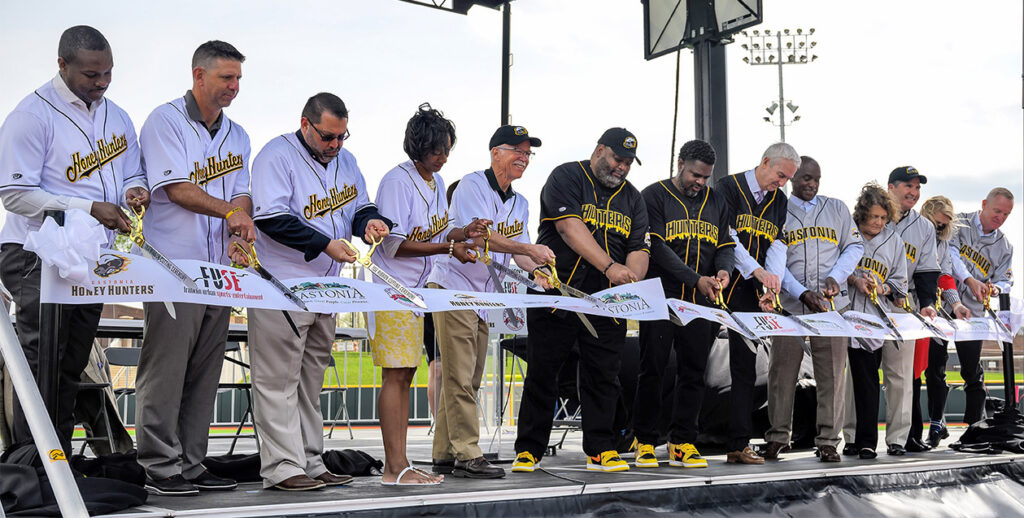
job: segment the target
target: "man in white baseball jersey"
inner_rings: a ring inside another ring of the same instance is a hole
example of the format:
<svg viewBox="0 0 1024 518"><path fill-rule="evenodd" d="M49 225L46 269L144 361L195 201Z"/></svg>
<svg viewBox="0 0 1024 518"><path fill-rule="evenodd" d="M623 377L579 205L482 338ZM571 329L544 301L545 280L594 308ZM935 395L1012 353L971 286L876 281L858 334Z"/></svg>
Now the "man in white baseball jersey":
<svg viewBox="0 0 1024 518"><path fill-rule="evenodd" d="M479 445L479 422L477 417L476 394L482 379L488 340L488 329L485 311L462 310L433 313L443 362L441 395L436 417L433 445L434 472L470 478L500 478L506 474L501 467L491 465L484 457ZM514 258L518 266L529 272L555 258L548 246L531 244L527 228L528 204L525 198L511 188L511 183L522 177L532 155L531 147L539 147L542 140L531 136L523 126L503 125L496 130L489 142L491 165L488 169L471 173L462 178L454 193L450 209L453 226L464 227L476 219L491 220L495 225L490 238L491 260L507 265ZM487 268L482 262L464 264L450 256L438 259L428 278L428 287L475 291L494 291Z"/></svg>
<svg viewBox="0 0 1024 518"><path fill-rule="evenodd" d="M0 237L0 276L17 306L17 329L20 343L34 375L38 376L40 356L57 352L60 372L54 423L64 449L69 452L78 379L87 363L103 304L64 305L61 314L62 323L58 338L58 351L41 351L39 337L40 262L36 254L22 249L27 233L39 229L45 210L83 209L109 229L127 231L131 224L118 206L123 200L131 207L149 205L149 195L139 161L139 150L133 124L125 111L103 96L111 81L113 62L110 46L102 34L90 26L74 26L63 32L58 45L58 74L23 99L0 126L0 198L8 212ZM12 441L31 441L32 437L20 407L15 400Z"/></svg>
<svg viewBox="0 0 1024 518"><path fill-rule="evenodd" d="M154 109L139 132L143 163L154 198L145 220L146 237L170 259L194 259L227 265L232 238L251 242L255 237L249 191L250 142L245 130L222 113L238 93L243 55L228 42L210 41L198 47L192 58L193 87L182 96ZM165 495L195 495L200 490L228 490L236 487L235 481L214 476L201 464L207 452L208 432L224 354L230 311L229 307L175 302L176 320L170 316L162 303L146 303L144 338L137 380L136 435L139 462L147 471L146 490ZM196 282L202 287L217 287L215 279L199 278ZM236 262L245 264L244 256L233 251Z"/></svg>
<svg viewBox="0 0 1024 518"><path fill-rule="evenodd" d="M262 235L255 245L261 263L279 279L339 275L339 262L354 262L356 255L340 239L350 240L354 233L368 242L387 236L392 223L381 216L369 198L365 182L354 156L342 146L349 136L347 108L342 100L331 93L317 93L303 107L299 130L273 138L253 160L252 188L255 220ZM260 472L264 487L298 492L349 483L352 476L332 474L323 464L323 421L319 399L334 340L336 322L334 314L288 311L301 336L296 337L281 310L249 309L249 316L255 423L262 439Z"/></svg>

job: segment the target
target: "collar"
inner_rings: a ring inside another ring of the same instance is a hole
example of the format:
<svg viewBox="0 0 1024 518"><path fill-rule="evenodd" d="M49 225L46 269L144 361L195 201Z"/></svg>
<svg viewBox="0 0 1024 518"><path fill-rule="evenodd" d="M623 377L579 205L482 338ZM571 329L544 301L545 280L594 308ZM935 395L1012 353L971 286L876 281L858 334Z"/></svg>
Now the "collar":
<svg viewBox="0 0 1024 518"><path fill-rule="evenodd" d="M208 130L208 131L212 138L220 128L223 120L223 110L219 113L217 118L211 126L207 127L204 119L201 114L198 104L191 90L188 90L184 96L186 112L188 113L189 117L200 124Z"/></svg>
<svg viewBox="0 0 1024 518"><path fill-rule="evenodd" d="M498 193L499 196L503 203L514 197L515 193L512 189L510 185L506 191L502 191L496 179L496 177L492 169L488 167L484 172L487 179L488 183L493 190Z"/></svg>
<svg viewBox="0 0 1024 518"><path fill-rule="evenodd" d="M91 118L103 101L102 97L99 101L88 104L72 92L68 87L62 77L58 73L51 82L60 98L78 109Z"/></svg>
<svg viewBox="0 0 1024 518"><path fill-rule="evenodd" d="M304 138L300 130L296 130L295 135L297 139L302 146L307 152L313 160L319 163L325 167L331 162L323 163L317 156L314 151L307 143Z"/></svg>
<svg viewBox="0 0 1024 518"><path fill-rule="evenodd" d="M998 229L993 230L993 231L988 233L984 233L982 225L980 219L980 211L976 211L973 215L971 219L972 225L976 231L979 237L987 237L993 235Z"/></svg>
<svg viewBox="0 0 1024 518"><path fill-rule="evenodd" d="M768 191L764 191L759 185L756 179L755 169L752 169L744 173L748 188L752 194L755 194L762 191L762 201L766 196Z"/></svg>
<svg viewBox="0 0 1024 518"><path fill-rule="evenodd" d="M820 197L816 195L810 201L805 201L795 196L791 196L788 202L793 205L803 210L808 212L814 208L818 203Z"/></svg>

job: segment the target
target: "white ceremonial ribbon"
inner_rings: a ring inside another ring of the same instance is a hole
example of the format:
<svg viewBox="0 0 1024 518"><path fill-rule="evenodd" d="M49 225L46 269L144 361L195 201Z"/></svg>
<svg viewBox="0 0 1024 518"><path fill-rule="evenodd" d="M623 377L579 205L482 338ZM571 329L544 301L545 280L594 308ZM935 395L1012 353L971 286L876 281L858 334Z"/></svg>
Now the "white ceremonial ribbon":
<svg viewBox="0 0 1024 518"><path fill-rule="evenodd" d="M35 253L43 263L57 268L60 276L78 284L85 284L89 277L88 272L91 263L95 263L99 257L101 248L108 243L107 233L97 220L79 209L66 210L64 226L57 225L53 218L46 217L39 230L27 233L24 249Z"/></svg>
<svg viewBox="0 0 1024 518"><path fill-rule="evenodd" d="M678 299L667 299L668 307L681 321L685 325L697 318L701 318L709 321L718 323L734 331L751 339L756 339L759 337L746 334L729 313L723 310L719 309L686 302Z"/></svg>

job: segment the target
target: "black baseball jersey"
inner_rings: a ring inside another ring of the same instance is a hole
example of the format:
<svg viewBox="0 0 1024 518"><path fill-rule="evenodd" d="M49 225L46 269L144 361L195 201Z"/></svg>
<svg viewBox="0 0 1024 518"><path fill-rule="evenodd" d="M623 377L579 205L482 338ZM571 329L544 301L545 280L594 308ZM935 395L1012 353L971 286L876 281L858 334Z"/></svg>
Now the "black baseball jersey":
<svg viewBox="0 0 1024 518"><path fill-rule="evenodd" d="M648 213L652 251L661 246L665 246L694 272L685 283L676 276L671 265L659 260L660 254L653 254L647 278L661 277L666 296L675 297L691 302L705 301L704 297L697 297L695 283L699 276L714 276L719 269L718 250L736 246L729 233L730 213L722 195L707 186L696 197L686 197L671 180L663 180L646 187L642 193ZM731 259L725 269L731 273L733 265Z"/></svg>
<svg viewBox="0 0 1024 518"><path fill-rule="evenodd" d="M537 243L547 245L555 253L559 279L589 293L610 287L610 283L600 269L586 262L564 242L556 229L555 221L573 216L584 222L598 244L617 262L624 264L628 254L635 251L649 251L648 238L648 217L645 205L639 191L626 180L614 189L606 188L596 180L589 161L569 162L556 167L547 179L541 193L541 209Z"/></svg>
<svg viewBox="0 0 1024 518"><path fill-rule="evenodd" d="M769 193L758 204L748 185L745 172L731 175L722 179L716 184L716 188L723 196L729 206L730 216L730 224L737 233L739 240L754 260L764 267L767 250L775 240L779 239L787 218L788 198L779 188ZM746 281L737 271L732 274L733 281L726 295L726 301L738 310L755 309L757 300L756 290L762 285L754 277Z"/></svg>

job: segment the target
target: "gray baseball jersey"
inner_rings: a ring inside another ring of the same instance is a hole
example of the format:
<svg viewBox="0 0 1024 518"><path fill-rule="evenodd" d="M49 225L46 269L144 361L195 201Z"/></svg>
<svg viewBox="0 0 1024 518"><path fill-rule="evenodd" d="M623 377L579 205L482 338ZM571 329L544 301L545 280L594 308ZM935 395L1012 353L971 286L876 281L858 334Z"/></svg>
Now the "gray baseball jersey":
<svg viewBox="0 0 1024 518"><path fill-rule="evenodd" d="M1011 264L1013 253L1013 247L1002 232L997 229L986 235L981 235L978 212L959 214L957 220L965 224L957 228L950 241L950 245L959 250L960 257L971 276L980 281L996 283L1004 282L1012 286ZM974 315L980 315L983 309L982 304L971 293L966 283L959 283L958 287L961 299Z"/></svg>
<svg viewBox="0 0 1024 518"><path fill-rule="evenodd" d="M807 289L821 292L825 286L825 281L832 271L843 251L862 240L859 229L855 226L847 205L838 199L818 196L817 202L811 210L805 210L794 203L789 203L787 219L780 238L787 245L787 269ZM787 310L795 314L803 314L807 310L798 299L799 294L783 292L783 304ZM836 301L837 310L848 304L846 274L837 280L841 288L841 294Z"/></svg>
<svg viewBox="0 0 1024 518"><path fill-rule="evenodd" d="M895 298L905 297L907 292L908 264L906 253L905 244L896 232L888 224L879 234L872 238L863 240L864 252L855 272L855 276L865 272L873 276L876 282L889 284ZM868 296L854 289L850 289L850 309L871 314L875 314ZM879 296L879 300L886 311L892 311L892 306L888 298Z"/></svg>
<svg viewBox="0 0 1024 518"><path fill-rule="evenodd" d="M897 232L904 243L907 262L907 274L908 290L913 290L915 286L913 275L918 272L935 272L940 271L938 263L936 247L936 231L934 226L928 219L923 217L916 211L911 208L898 223L890 222L887 226L892 228Z"/></svg>

